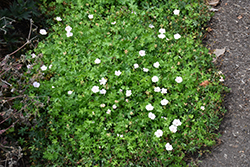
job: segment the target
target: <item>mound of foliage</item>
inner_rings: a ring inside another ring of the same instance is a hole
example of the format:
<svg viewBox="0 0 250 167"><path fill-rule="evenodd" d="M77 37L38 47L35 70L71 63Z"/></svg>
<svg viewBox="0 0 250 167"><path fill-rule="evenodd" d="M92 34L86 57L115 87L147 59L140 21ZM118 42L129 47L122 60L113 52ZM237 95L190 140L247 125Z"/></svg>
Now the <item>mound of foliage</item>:
<svg viewBox="0 0 250 167"><path fill-rule="evenodd" d="M212 146L217 136L214 132L219 127L220 117L225 111L221 106L222 100L221 93L228 89L221 84L224 77L217 73L212 61L213 57L201 43L203 28L210 16L205 5L198 0L133 1L97 1L91 2L83 0L73 1L57 1L46 4L53 9L56 16L55 21L48 33L44 30L40 32L48 37L43 41L39 43L36 53L43 56L33 58L29 56L30 65L26 77L33 83L29 89L29 95L39 97L41 103L50 103L38 112L41 119L29 133L32 144L31 148L33 165L38 166L50 165L59 166L153 166L182 166L186 164L184 160L186 156L205 146ZM41 59L43 64L31 64L35 59ZM29 105L30 111L34 111L35 106ZM20 108L20 103L15 105Z"/></svg>

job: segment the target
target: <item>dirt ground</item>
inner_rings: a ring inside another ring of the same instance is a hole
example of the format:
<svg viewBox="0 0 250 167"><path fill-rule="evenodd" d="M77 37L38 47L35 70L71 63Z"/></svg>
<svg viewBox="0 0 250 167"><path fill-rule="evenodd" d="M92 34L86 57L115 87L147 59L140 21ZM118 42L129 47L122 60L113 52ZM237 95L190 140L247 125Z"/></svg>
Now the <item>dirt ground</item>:
<svg viewBox="0 0 250 167"><path fill-rule="evenodd" d="M211 153L203 155L199 160L203 161L198 165L201 167L250 167L250 83L250 25L250 0L221 0L220 4L213 8L220 9L215 14L210 22L209 27L211 28L206 41L207 48L211 50L225 48L226 50L225 54L219 57L215 63L222 72L226 76L224 84L231 89L230 93L226 94L224 106L228 111L223 120L219 130L222 135L220 138L221 143L211 149Z"/></svg>

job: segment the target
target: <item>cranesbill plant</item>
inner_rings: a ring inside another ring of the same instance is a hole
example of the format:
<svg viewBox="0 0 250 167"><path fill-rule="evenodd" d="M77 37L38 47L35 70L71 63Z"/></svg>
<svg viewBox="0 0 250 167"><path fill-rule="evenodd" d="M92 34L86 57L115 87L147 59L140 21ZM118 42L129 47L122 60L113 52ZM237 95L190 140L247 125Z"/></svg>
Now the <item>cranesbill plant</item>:
<svg viewBox="0 0 250 167"><path fill-rule="evenodd" d="M185 1L166 1L158 7L152 6L141 6L135 1L115 6L103 3L75 2L54 3L57 9L56 22L48 32L48 38L39 44L36 52L43 54L44 65L36 65L31 70L30 77L40 71L44 74L46 80L36 80L29 88L38 95L48 96L50 104L44 111L49 119L47 123L46 141L45 148L41 148L43 156L50 163L56 166L83 166L115 166L136 165L140 166L153 165L164 166L185 165L184 157L202 147L214 145L216 135L212 132L219 127L219 115L225 111L220 106L222 100L221 93L225 88L219 83L220 75L216 73L212 63L212 57L205 48L201 46L202 27L205 21L204 17L207 8L197 0L193 0L192 5ZM209 82L206 86L199 85L205 81ZM50 64L52 68L47 68Z"/></svg>

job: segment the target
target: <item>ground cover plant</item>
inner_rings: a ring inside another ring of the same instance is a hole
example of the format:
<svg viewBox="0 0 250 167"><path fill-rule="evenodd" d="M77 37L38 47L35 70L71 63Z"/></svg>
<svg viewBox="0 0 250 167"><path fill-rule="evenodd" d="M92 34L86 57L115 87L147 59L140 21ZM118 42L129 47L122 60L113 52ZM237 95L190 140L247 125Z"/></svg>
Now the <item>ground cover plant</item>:
<svg viewBox="0 0 250 167"><path fill-rule="evenodd" d="M219 126L221 115L226 111L221 107L222 99L222 93L228 89L221 84L223 77L215 68L212 63L213 57L201 44L205 23L209 20L210 16L205 5L198 0L146 1L97 1L93 2L81 1L58 1L47 4L57 16L51 29L41 29L40 33L48 37L39 44L34 54L27 55L30 63L26 74L27 80L32 81L29 91L29 95L38 97L43 104L50 103L37 113L42 118L35 127L28 132L33 145L29 147L32 153L32 161L34 166L148 166L182 166L186 164L185 157L203 147L213 145L217 136L214 132ZM41 59L43 63L33 63L36 59ZM29 105L30 110L35 112L35 106ZM22 106L16 104L17 108Z"/></svg>

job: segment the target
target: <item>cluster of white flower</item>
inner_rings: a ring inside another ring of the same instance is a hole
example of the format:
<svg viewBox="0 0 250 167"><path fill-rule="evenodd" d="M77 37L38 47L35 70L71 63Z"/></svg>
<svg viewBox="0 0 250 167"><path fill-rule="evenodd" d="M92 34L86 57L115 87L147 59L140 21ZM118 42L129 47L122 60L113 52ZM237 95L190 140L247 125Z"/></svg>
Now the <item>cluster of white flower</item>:
<svg viewBox="0 0 250 167"><path fill-rule="evenodd" d="M166 37L164 33L165 33L165 29L162 28L158 31L161 33L157 36L162 39Z"/></svg>
<svg viewBox="0 0 250 167"><path fill-rule="evenodd" d="M166 94L167 93L167 89L163 88L162 89L159 87L155 87L154 90L156 92L161 92L162 94Z"/></svg>
<svg viewBox="0 0 250 167"><path fill-rule="evenodd" d="M182 124L180 120L179 119L175 119L172 124L169 128L171 132L175 133L177 131L177 127L181 125Z"/></svg>
<svg viewBox="0 0 250 167"><path fill-rule="evenodd" d="M69 26L68 26L64 29L67 31L66 36L69 37L73 36L73 33L71 32L72 28Z"/></svg>

